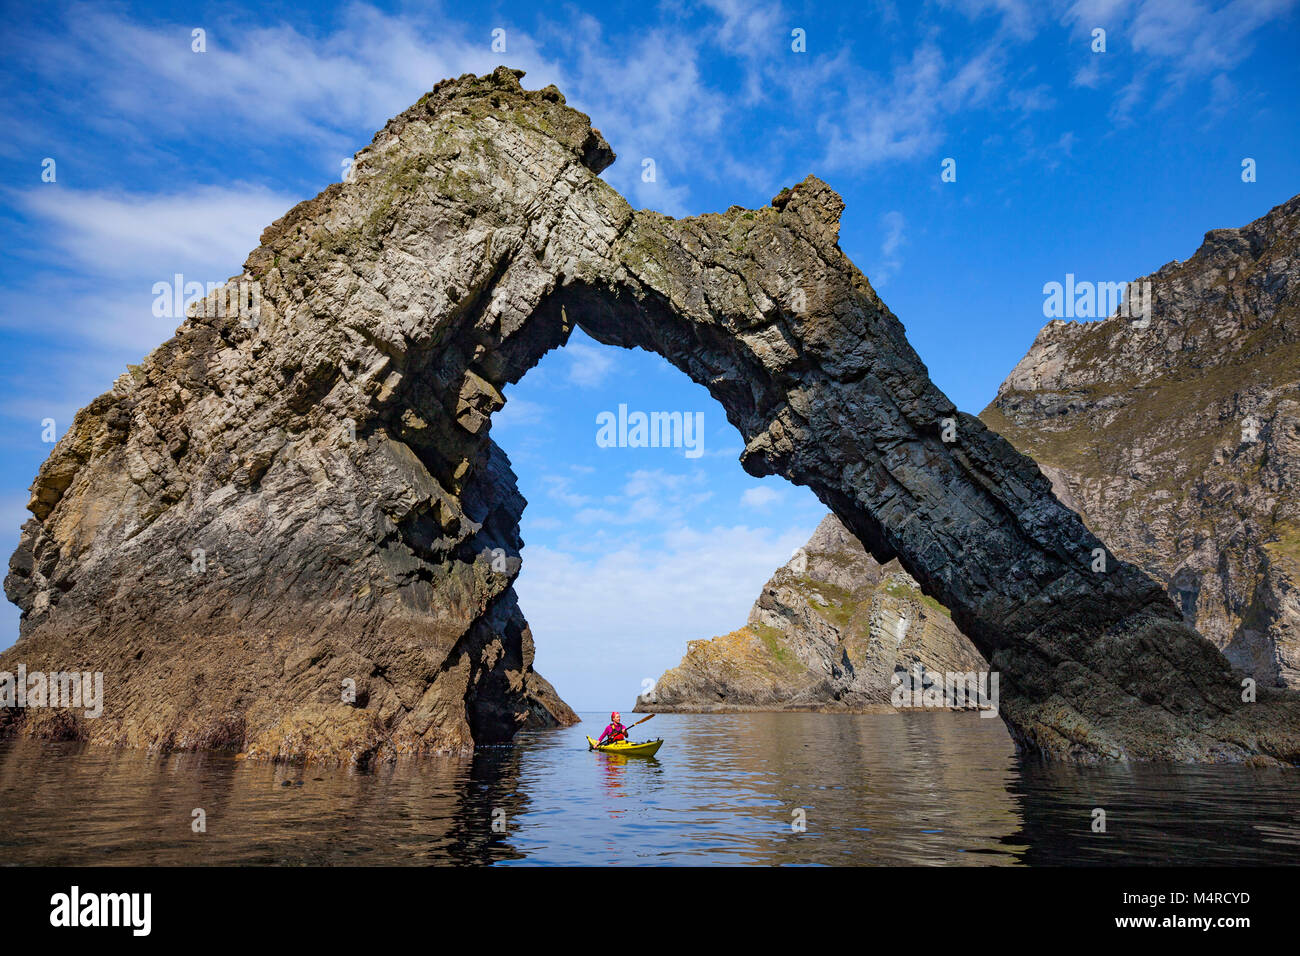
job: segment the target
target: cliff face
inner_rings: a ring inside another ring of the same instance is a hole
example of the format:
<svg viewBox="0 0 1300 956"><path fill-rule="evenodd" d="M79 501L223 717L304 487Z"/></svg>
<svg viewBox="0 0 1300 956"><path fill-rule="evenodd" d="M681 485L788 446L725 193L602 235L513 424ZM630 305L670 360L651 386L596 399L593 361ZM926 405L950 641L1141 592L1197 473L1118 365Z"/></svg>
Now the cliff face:
<svg viewBox="0 0 1300 956"><path fill-rule="evenodd" d="M1160 585L1117 557L1099 574L1089 567L1100 542L1053 494L1036 465L973 417L961 414L932 383L897 320L837 244L843 200L815 176L781 192L768 207L679 219L633 209L597 174L614 159L601 135L553 89L523 91L517 71L446 81L384 127L354 161L351 176L273 222L232 283L210 296L171 338L78 414L39 472L5 591L24 611L19 642L0 656L0 669L103 671L103 716L28 707L3 713L10 732L156 747L240 746L255 756L364 759L507 740L525 720L570 717L532 669L532 642L511 586L520 566L519 495L505 456L489 436L504 391L579 325L600 343L654 350L711 393L744 438L743 467L809 486L881 563L895 557L925 592L951 609L954 621L1002 676L1000 713L1021 747L1065 759L1300 760L1300 696L1275 692L1247 704L1223 655L1186 625Z"/></svg>
<svg viewBox="0 0 1300 956"><path fill-rule="evenodd" d="M743 628L714 639L691 641L681 664L662 675L651 695L637 701L637 711L818 710L867 711L890 708L892 672L922 666L928 671L961 672L988 670L986 662L952 622L949 612L926 595L894 559L881 566L833 514L826 516L803 548L766 583Z"/></svg>
<svg viewBox="0 0 1300 956"><path fill-rule="evenodd" d="M1094 323L1048 322L980 418L1041 465L1062 500L1119 554L1159 580L1187 620L1224 652L1229 661L1264 684L1300 685L1300 443L1300 196L1241 229L1213 229L1189 261L1169 263L1148 278L1153 303L1146 322L1119 315Z"/></svg>

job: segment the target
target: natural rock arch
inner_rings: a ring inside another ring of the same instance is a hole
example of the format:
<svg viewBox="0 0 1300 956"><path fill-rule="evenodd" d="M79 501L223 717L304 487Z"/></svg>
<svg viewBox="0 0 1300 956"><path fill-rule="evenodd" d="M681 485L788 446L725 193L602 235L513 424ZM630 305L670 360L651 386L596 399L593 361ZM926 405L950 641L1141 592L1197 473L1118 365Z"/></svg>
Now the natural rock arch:
<svg viewBox="0 0 1300 956"><path fill-rule="evenodd" d="M24 611L22 639L0 658L0 667L103 669L106 714L96 721L29 710L10 720L26 732L150 746L239 746L258 756L368 758L376 754L452 749L509 737L524 719L567 720L567 709L531 669L532 643L511 586L519 567L521 499L505 456L487 435L502 392L579 325L600 342L656 351L710 391L745 438L744 468L810 486L882 561L896 555L1002 674L1002 716L1023 748L1066 758L1300 759L1300 710L1290 694L1246 704L1223 656L1182 622L1157 583L1108 554L1104 574L1091 570L1099 543L1057 499L1035 465L938 392L895 318L836 244L842 200L812 176L765 207L677 220L632 208L596 175L614 159L605 141L555 90L522 91L517 70L444 82L385 127L356 158L350 179L297 206L266 230L238 280L257 282L262 302L256 324L206 304L168 341L81 413L41 470L5 589ZM358 700L339 700L351 680Z"/></svg>

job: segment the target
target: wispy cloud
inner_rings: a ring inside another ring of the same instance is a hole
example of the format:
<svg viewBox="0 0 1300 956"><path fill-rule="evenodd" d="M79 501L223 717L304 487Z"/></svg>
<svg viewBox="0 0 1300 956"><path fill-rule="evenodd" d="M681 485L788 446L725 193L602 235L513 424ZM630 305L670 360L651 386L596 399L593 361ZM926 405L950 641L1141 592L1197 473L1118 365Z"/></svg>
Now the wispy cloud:
<svg viewBox="0 0 1300 956"><path fill-rule="evenodd" d="M604 175L636 204L679 216L688 213L689 192L684 183L689 172L698 173L701 148L716 152L712 145L728 111L725 93L705 83L700 59L706 54L697 37L679 28L663 27L636 32L631 48L609 43L598 20L584 15L573 28L555 25L550 36L565 52L559 72L571 104L591 115L621 159Z"/></svg>
<svg viewBox="0 0 1300 956"><path fill-rule="evenodd" d="M571 508L583 508L590 504L592 497L573 491L573 480L570 476L546 475L542 480L550 497L559 502Z"/></svg>
<svg viewBox="0 0 1300 956"><path fill-rule="evenodd" d="M1023 40L1031 39L1037 32L1047 7L1040 0L942 0L945 6L949 6L959 11L972 20L988 17L995 21L999 30Z"/></svg>
<svg viewBox="0 0 1300 956"><path fill-rule="evenodd" d="M567 379L571 384L587 388L597 387L605 383L617 366L617 350L613 347L570 342L562 352L569 364Z"/></svg>
<svg viewBox="0 0 1300 956"><path fill-rule="evenodd" d="M895 210L885 213L881 220L884 233L878 260L871 273L873 285L882 289L902 267L901 247L905 244L905 221L901 212Z"/></svg>
<svg viewBox="0 0 1300 956"><path fill-rule="evenodd" d="M77 409L108 388L129 362L136 362L172 334L183 318L173 312L155 314L155 283L174 285L177 273L187 282L221 282L239 273L246 255L257 246L261 230L290 207L297 198L245 183L153 194L77 189L53 183L6 196L22 217L11 251L11 265L18 265L0 303L0 327L12 342L23 343L25 361L8 375L3 416L18 442L45 417L54 418L61 434Z"/></svg>
<svg viewBox="0 0 1300 956"><path fill-rule="evenodd" d="M1297 0L1235 0L1218 6L1203 0L1077 0L1067 6L1061 19L1080 37L1098 28L1106 30L1107 53L1095 53L1080 43L1080 55L1089 57L1074 74L1073 85L1098 89L1108 77L1118 76L1120 81L1111 115L1116 122L1130 122L1141 107L1158 109L1170 106L1190 82L1213 76L1212 95L1220 96L1228 79L1223 74L1240 66L1250 55L1262 29L1280 21L1297 8ZM1126 48L1137 66L1125 73L1110 61Z"/></svg>
<svg viewBox="0 0 1300 956"><path fill-rule="evenodd" d="M934 149L943 137L944 121L954 113L986 104L1002 81L1002 49L992 46L961 62L950 62L936 45L927 44L917 48L909 60L894 69L887 78L869 72L848 85L843 103L822 121L822 131L827 142L824 161L830 168L862 170L885 161L910 159Z"/></svg>
<svg viewBox="0 0 1300 956"><path fill-rule="evenodd" d="M202 24L130 19L115 10L78 5L16 52L37 73L58 72L83 78L95 94L97 108L78 114L90 126L141 139L170 133L180 122L211 142L246 137L253 131L311 141L347 156L364 144L357 136L375 130L443 78L467 72L488 73L504 56L491 50L491 35L471 36L462 25L430 13L390 15L366 4L353 3L342 9L336 30L309 34L286 24L224 14L200 18ZM542 70L547 66L525 30L509 30L507 37L510 63ZM193 51L190 30L198 25L206 31L206 52Z"/></svg>
<svg viewBox="0 0 1300 956"><path fill-rule="evenodd" d="M807 539L818 519L811 517L806 527L678 526L658 537L623 537L598 550L578 552L550 547L526 546L516 590L539 648L538 667L564 694L598 692L621 706L641 691L641 680L654 679L680 658L687 640L726 633L742 625L765 580Z"/></svg>
<svg viewBox="0 0 1300 956"><path fill-rule="evenodd" d="M224 186L200 186L176 192L141 194L112 191L79 190L58 186L39 186L23 191L16 204L35 220L34 226L54 252L64 254L68 266L102 275L153 275L170 280L175 269L183 266L213 274L204 277L223 280L239 272L248 253L257 247L261 231L301 198L255 185L234 183Z"/></svg>
<svg viewBox="0 0 1300 956"><path fill-rule="evenodd" d="M507 397L505 405L492 416L492 429L516 428L534 425L544 421L548 413L547 407L541 403L519 398Z"/></svg>
<svg viewBox="0 0 1300 956"><path fill-rule="evenodd" d="M620 493L606 496L600 505L578 509L574 515L574 521L589 527L587 547L603 548L608 538L600 536L600 528L610 535L618 534L612 530L622 526L639 525L643 533L653 534L665 527L694 520L696 510L707 503L714 495L707 485L707 474L698 470L685 473L676 473L661 469L640 469L629 473Z"/></svg>
<svg viewBox="0 0 1300 956"><path fill-rule="evenodd" d="M137 359L171 334L183 319L173 311L161 316L154 314L155 283L174 284L177 273L187 282L221 282L240 273L245 256L258 245L261 230L290 207L297 198L255 186L233 184L228 187L198 187L188 191L147 195L114 191L76 190L61 186L38 186L11 197L25 218L23 250L15 254L27 267L20 281L9 288L0 309L0 327L20 333L57 334L65 347L82 347L91 357L102 358L102 346L114 348L117 361Z"/></svg>
<svg viewBox="0 0 1300 956"><path fill-rule="evenodd" d="M744 490L740 497L741 506L757 510L766 510L781 501L782 495L777 489L768 485L762 485Z"/></svg>

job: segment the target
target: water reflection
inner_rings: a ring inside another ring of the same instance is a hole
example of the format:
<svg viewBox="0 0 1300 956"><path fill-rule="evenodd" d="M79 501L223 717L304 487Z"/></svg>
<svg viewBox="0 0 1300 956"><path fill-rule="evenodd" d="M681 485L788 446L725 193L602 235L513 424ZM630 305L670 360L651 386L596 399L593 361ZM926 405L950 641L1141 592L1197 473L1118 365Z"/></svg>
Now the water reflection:
<svg viewBox="0 0 1300 956"><path fill-rule="evenodd" d="M224 754L152 755L67 744L0 743L0 858L9 864L322 864L703 863L972 865L1153 863L1294 863L1300 861L1300 772L1243 767L1078 767L1021 762L1001 724L972 714L861 715L659 715L657 730L667 741L656 758L627 757L588 751L584 735L599 728L598 714L578 728L524 733L514 745L481 749L472 756L407 761L368 773L248 763ZM1093 810L1106 810L1106 833L1092 832ZM195 808L206 812L206 833L191 830Z"/></svg>
<svg viewBox="0 0 1300 956"><path fill-rule="evenodd" d="M1300 862L1300 770L1236 766L1154 765L1079 767L1026 763L1011 784L1023 814L1024 863L1057 865L1180 864L1294 864ZM1093 831L1093 813L1104 809L1106 832Z"/></svg>

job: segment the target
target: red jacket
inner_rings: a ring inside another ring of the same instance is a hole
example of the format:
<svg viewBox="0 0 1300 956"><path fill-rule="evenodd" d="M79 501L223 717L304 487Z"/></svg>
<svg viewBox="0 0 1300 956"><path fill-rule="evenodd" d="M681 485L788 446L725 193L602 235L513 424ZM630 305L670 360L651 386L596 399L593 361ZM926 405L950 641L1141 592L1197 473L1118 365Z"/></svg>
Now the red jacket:
<svg viewBox="0 0 1300 956"><path fill-rule="evenodd" d="M612 723L607 726L599 739L611 741L617 741L626 740L628 727L620 723L616 724Z"/></svg>

